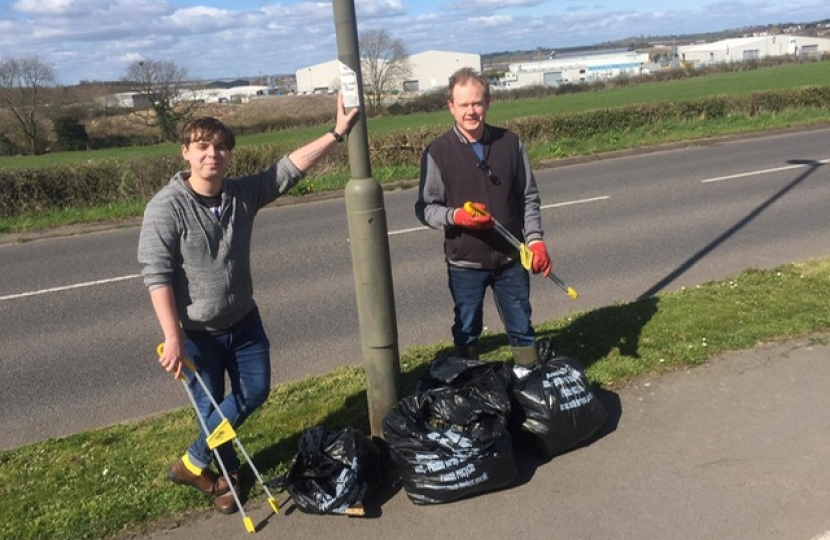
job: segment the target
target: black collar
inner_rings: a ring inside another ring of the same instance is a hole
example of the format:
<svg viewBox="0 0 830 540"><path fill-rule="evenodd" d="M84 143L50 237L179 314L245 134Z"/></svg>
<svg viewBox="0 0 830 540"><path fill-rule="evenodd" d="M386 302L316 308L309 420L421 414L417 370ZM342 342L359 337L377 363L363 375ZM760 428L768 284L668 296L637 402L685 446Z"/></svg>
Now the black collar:
<svg viewBox="0 0 830 540"><path fill-rule="evenodd" d="M475 141L487 146L490 142L490 135L489 126L485 123L484 127L484 131L482 136L480 140ZM463 144L468 145L472 144L461 132L458 128L458 126L454 124L453 129L456 135Z"/></svg>

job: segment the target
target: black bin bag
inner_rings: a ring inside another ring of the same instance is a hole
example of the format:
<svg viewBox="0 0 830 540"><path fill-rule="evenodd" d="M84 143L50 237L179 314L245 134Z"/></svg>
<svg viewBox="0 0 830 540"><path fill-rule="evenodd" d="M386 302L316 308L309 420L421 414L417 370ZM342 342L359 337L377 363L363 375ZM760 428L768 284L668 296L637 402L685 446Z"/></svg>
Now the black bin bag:
<svg viewBox="0 0 830 540"><path fill-rule="evenodd" d="M589 440L605 424L607 412L595 395L579 362L566 356L556 356L549 340L539 341L539 363L531 366L515 366L512 390L515 400L511 422L511 430L516 434L516 447L542 458L547 459L572 449Z"/></svg>
<svg viewBox="0 0 830 540"><path fill-rule="evenodd" d="M409 499L416 504L437 504L449 502L505 487L515 480L517 472L513 454L511 433L506 428L511 405L504 375L497 372L492 365L453 357L437 359L431 366L430 374L442 377L431 381L413 394L405 397L384 418L383 429L391 460Z"/></svg>
<svg viewBox="0 0 830 540"><path fill-rule="evenodd" d="M285 488L299 509L307 513L361 515L366 497L382 483L384 466L380 450L371 439L355 428L347 427L335 432L328 431L322 427L316 426L304 431L298 443L298 451L292 460L287 473L275 482Z"/></svg>

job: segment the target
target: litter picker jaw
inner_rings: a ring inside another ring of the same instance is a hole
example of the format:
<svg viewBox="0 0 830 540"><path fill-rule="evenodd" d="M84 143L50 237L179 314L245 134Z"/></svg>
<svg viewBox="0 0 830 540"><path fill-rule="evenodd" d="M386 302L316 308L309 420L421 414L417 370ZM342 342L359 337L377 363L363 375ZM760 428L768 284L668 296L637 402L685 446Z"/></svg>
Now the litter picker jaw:
<svg viewBox="0 0 830 540"><path fill-rule="evenodd" d="M530 271L532 267L533 253L524 243L519 241L516 237L499 222L493 218L494 228L498 233L514 247L519 250L521 263L524 268ZM552 272L547 275L552 281L566 292L570 298L574 300L578 298L578 294L576 290L566 284ZM482 216L488 214L482 206L471 201L467 201L464 205L465 211L473 216Z"/></svg>

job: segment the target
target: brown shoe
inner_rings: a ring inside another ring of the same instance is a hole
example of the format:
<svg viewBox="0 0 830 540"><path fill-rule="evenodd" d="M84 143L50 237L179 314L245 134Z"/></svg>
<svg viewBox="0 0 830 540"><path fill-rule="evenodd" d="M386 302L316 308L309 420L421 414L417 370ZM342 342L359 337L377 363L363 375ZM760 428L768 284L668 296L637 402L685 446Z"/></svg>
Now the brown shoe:
<svg viewBox="0 0 830 540"><path fill-rule="evenodd" d="M214 506L216 510L224 514L232 514L239 511L231 489L226 492L214 498ZM233 470L228 472L233 484L233 488L237 495L241 498L241 488L238 470ZM227 481L224 481L224 477L220 477L220 481L222 481L222 485L226 485Z"/></svg>
<svg viewBox="0 0 830 540"><path fill-rule="evenodd" d="M184 464L181 457L172 464L168 470L168 479L177 484L189 485L197 489L206 495L211 496L223 495L229 491L227 484L223 479L219 482L220 478L211 470L207 468L202 471L200 475L196 475L189 471Z"/></svg>

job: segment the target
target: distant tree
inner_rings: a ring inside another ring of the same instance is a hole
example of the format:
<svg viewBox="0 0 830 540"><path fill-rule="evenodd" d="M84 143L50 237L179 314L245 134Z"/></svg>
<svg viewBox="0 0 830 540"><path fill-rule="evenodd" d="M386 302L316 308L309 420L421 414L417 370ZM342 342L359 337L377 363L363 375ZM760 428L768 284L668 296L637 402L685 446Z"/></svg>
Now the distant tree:
<svg viewBox="0 0 830 540"><path fill-rule="evenodd" d="M164 139L170 141L176 141L178 137L178 128L180 124L190 119L200 107L200 103L193 101L186 101L180 100L181 92L191 87L187 83L188 74L186 69L168 61L143 60L132 63L128 68L123 81L130 84L135 91L146 98L154 114L149 115L142 111L134 111L134 115L143 123L148 126L157 128Z"/></svg>
<svg viewBox="0 0 830 540"><path fill-rule="evenodd" d="M386 30L370 30L363 33L359 39L359 44L364 91L366 91L370 114L378 114L383 95L391 91L395 85L401 84L412 72L407 49L403 42L399 39L393 39Z"/></svg>
<svg viewBox="0 0 830 540"><path fill-rule="evenodd" d="M31 154L39 154L44 151L46 130L44 126L48 104L46 94L49 86L55 85L56 79L52 65L35 56L26 56L22 57L4 57L0 62L0 105L9 110L16 121Z"/></svg>

